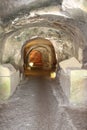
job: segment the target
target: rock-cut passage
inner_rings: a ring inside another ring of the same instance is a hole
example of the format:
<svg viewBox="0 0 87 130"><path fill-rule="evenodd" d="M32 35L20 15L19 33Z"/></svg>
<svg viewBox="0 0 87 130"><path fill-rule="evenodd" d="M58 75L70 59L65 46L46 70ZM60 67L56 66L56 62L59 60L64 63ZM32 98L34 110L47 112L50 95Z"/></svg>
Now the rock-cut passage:
<svg viewBox="0 0 87 130"><path fill-rule="evenodd" d="M41 38L37 38L33 39L25 43L22 48L23 65L23 69L24 75L28 76L31 75L44 75L46 76L47 74L49 77L51 72L55 72L56 71L56 67L57 61L55 52L54 48L52 44L49 40Z"/></svg>

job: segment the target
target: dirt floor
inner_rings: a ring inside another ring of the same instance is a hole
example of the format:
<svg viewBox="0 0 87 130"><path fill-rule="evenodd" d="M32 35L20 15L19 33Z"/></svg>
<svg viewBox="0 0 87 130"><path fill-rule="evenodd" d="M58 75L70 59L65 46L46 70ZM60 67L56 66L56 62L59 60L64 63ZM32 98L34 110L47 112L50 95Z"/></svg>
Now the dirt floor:
<svg viewBox="0 0 87 130"><path fill-rule="evenodd" d="M79 109L75 109L71 107L66 105L67 101L67 98L65 97L63 92L59 84L59 83L58 79L52 80L47 78L37 77L29 77L22 81L17 89L17 90L13 96L12 96L7 104L3 104L0 109L0 130L87 130L87 110Z"/></svg>

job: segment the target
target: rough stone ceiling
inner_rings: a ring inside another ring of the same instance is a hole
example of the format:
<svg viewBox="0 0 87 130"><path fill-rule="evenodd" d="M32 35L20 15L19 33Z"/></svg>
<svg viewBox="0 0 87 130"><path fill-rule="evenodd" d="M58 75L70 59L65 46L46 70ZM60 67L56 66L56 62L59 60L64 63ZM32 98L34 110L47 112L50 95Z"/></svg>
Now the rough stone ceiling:
<svg viewBox="0 0 87 130"><path fill-rule="evenodd" d="M87 14L79 8L72 7L73 9L69 9L68 7L70 7L69 5L74 5L76 3L81 3L76 0L63 0L63 2L62 4L62 0L32 0L20 0L20 3L19 0L0 0L0 4L1 8L0 15L1 19L7 20L11 20L10 21L1 26L1 30L3 26L3 29L1 33L0 40L2 44L1 43L1 48L5 48L0 51L3 53L3 59L1 56L0 59L3 61L9 61L15 55L12 49L12 52L8 50L8 42L9 44L9 49L12 45L13 48L12 44L15 43L14 46L15 49L13 49L17 51L17 55L19 51L20 53L21 44L24 43L27 39L33 38L33 36L38 36L46 38L49 38L55 45L55 48L58 49L59 43L63 43L64 46L68 41L69 45L74 45L75 43L76 52L79 53L77 52L79 44L81 48L83 48L85 41L82 35L81 30L77 27L80 25L81 27L82 22L86 21L86 16ZM75 55L73 52L71 53L70 54L71 57L73 53L78 59L78 54L75 53ZM67 52L70 52L71 52L71 47L73 46L70 46L70 50L68 46L68 48ZM64 35L66 39L65 41L63 38L63 32L66 35ZM63 7L68 5L65 11L64 11ZM60 32L61 34L61 38L57 38L59 34ZM57 42L56 42L58 39L58 47L56 44ZM60 12L61 16L60 17L58 12ZM51 32L46 29L51 29ZM42 11L46 13L44 15L42 12ZM34 15L32 17L32 13L33 11ZM63 50L62 52L62 58L63 56ZM21 38L22 41L20 41L20 36ZM8 58L7 55L7 50L8 52ZM56 14L51 14L54 12ZM41 14L39 14L40 12L41 10ZM36 28L36 32L34 31ZM5 51L2 52L2 50L3 50ZM31 29L31 31L28 30ZM43 31L43 32L41 31L42 29ZM74 4L71 3L73 2ZM45 32L48 31L47 33ZM5 40L2 39L4 38ZM16 48L19 47L18 49ZM25 1L25 5L24 3ZM48 13L49 11L49 15Z"/></svg>
<svg viewBox="0 0 87 130"><path fill-rule="evenodd" d="M64 11L69 9L73 9L73 8L77 10L75 11L73 10L75 15L75 13L81 15L81 12L78 11L78 9L85 11L83 12L87 11L87 0L0 0L0 17L2 17L2 18L7 16L7 17L14 14L18 14L19 13L20 15L20 11L22 13L28 13L32 10L40 8L45 7L56 5L57 7L61 6Z"/></svg>
<svg viewBox="0 0 87 130"><path fill-rule="evenodd" d="M62 0L0 0L0 17L5 17L11 14L20 12L21 10L21 14L23 12L24 13L25 11L25 13L38 8L45 7L52 5L58 5L62 3Z"/></svg>

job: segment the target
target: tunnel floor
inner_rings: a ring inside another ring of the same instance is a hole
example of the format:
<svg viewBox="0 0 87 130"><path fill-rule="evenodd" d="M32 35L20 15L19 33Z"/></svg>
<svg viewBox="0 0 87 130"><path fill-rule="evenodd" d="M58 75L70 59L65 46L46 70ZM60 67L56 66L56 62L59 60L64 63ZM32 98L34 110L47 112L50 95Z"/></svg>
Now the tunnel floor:
<svg viewBox="0 0 87 130"><path fill-rule="evenodd" d="M58 79L53 80L46 78L38 77L34 77L30 76L32 77L27 78L21 82L16 91L14 95L9 99L8 103L4 104L0 107L0 130L87 130L87 110L74 109L70 107L65 106L62 104L67 102L67 101L66 97L65 97L63 92L59 84L59 83Z"/></svg>

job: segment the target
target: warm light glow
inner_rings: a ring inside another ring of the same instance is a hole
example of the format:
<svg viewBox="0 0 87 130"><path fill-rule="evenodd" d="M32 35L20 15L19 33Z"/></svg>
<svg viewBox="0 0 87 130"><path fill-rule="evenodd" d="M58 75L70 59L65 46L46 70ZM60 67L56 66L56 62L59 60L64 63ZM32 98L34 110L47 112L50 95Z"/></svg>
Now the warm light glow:
<svg viewBox="0 0 87 130"><path fill-rule="evenodd" d="M52 72L50 76L51 78L55 78L56 77L56 73L54 72Z"/></svg>
<svg viewBox="0 0 87 130"><path fill-rule="evenodd" d="M30 62L29 65L31 67L33 67L34 63L32 62Z"/></svg>

